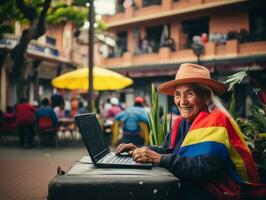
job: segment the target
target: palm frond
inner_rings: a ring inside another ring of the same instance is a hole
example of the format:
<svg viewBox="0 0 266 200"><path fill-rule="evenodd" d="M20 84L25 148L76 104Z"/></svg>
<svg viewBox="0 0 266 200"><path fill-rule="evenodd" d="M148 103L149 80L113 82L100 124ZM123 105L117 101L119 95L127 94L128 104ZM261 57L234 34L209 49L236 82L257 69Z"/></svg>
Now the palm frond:
<svg viewBox="0 0 266 200"><path fill-rule="evenodd" d="M241 82L242 82L242 81L246 76L247 78L247 74L246 70L242 71L241 71L234 74L230 76L227 77L229 78L225 81L224 82L225 84L229 84L229 86L228 91L232 90L233 87L237 84Z"/></svg>

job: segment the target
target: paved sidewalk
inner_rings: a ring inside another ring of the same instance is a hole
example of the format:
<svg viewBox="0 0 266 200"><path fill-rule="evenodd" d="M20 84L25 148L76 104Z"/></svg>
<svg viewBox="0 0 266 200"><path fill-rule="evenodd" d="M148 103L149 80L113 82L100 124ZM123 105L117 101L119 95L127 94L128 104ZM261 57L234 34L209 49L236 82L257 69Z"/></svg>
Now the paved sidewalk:
<svg viewBox="0 0 266 200"><path fill-rule="evenodd" d="M62 170L66 171L74 164L76 160L79 160L83 156L88 154L83 144L76 147L69 147L47 148L36 148L28 150L19 148L15 145L8 147L5 145L0 147L0 200L43 200L47 198L48 192L48 184L51 179L56 175L57 171L57 167L60 166Z"/></svg>

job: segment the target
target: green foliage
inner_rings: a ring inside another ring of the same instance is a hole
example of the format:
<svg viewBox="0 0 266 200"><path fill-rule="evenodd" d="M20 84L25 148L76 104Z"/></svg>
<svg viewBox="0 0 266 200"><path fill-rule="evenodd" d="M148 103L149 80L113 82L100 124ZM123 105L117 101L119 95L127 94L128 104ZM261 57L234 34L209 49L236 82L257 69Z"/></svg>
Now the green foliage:
<svg viewBox="0 0 266 200"><path fill-rule="evenodd" d="M237 84L241 83L242 80L246 77L247 77L247 73L245 72L249 69L242 71L241 71L230 76L228 76L228 79L223 83L229 84L229 89L228 89L229 91L232 90L233 87Z"/></svg>
<svg viewBox="0 0 266 200"><path fill-rule="evenodd" d="M55 1L52 5L48 12L46 19L47 23L54 24L62 23L64 22L71 21L76 24L77 27L81 27L86 19L88 14L88 9L84 7L75 6L71 5L68 5L64 3L59 1Z"/></svg>
<svg viewBox="0 0 266 200"><path fill-rule="evenodd" d="M231 97L229 109L229 111L234 118L235 118L237 117L236 110L235 102L236 104L235 99L235 95L233 90Z"/></svg>
<svg viewBox="0 0 266 200"><path fill-rule="evenodd" d="M159 102L158 93L156 90L154 85L152 83L151 94L150 111L149 116L149 120L150 132L149 136L150 142L151 145L155 145L159 146L162 144L167 133L167 111L165 107L163 109L163 114L161 119L160 116L160 109Z"/></svg>
<svg viewBox="0 0 266 200"><path fill-rule="evenodd" d="M251 117L249 120L245 119L241 119L239 118L238 117L237 122L245 136L245 138L249 147L250 148L254 158L257 163L266 166L266 160L266 113L261 109L257 106L253 105L250 108Z"/></svg>
<svg viewBox="0 0 266 200"><path fill-rule="evenodd" d="M14 31L14 23L13 25L12 21L17 14L17 11L14 2L14 0L9 0L11 1L7 1L0 4L0 38L2 37L4 33L13 33Z"/></svg>
<svg viewBox="0 0 266 200"><path fill-rule="evenodd" d="M244 134L245 139L253 155L254 159L258 165L265 166L266 166L266 105L261 102L260 103L260 107L255 105L251 105L249 109L249 110L251 117L248 119L237 118L235 108L236 102L235 97L233 91L231 98L230 107L230 111L232 115L236 118L236 122L237 122L241 130ZM246 77L250 78L249 77L247 73L249 69L242 71L228 77L228 78L229 79L224 82L229 84L229 90L232 90L235 86L237 84L241 83L241 81ZM260 88L255 88L260 91L262 89ZM258 86L257 83L256 86Z"/></svg>
<svg viewBox="0 0 266 200"><path fill-rule="evenodd" d="M257 128L257 130L262 132L266 132L266 117L265 119L266 113L264 113L266 106L266 105L261 105L265 108L264 109L260 109L258 106L252 105L250 108L250 110L252 114L252 120L254 124Z"/></svg>
<svg viewBox="0 0 266 200"><path fill-rule="evenodd" d="M52 3L50 8L47 13L46 18L46 22L49 24L55 24L62 23L70 21L74 23L78 28L82 26L87 19L88 13L88 9L89 8L85 7L87 0L74 0L72 5L68 5L62 0L56 0L52 2ZM18 21L23 24L29 24L30 22L22 13L18 8L15 0L10 0L0 4L0 39L4 33L14 33L14 21ZM33 10L37 17L39 12L40 13L43 7L44 0L24 0L26 6ZM96 34L106 29L106 25L101 21L97 21L97 25Z"/></svg>
<svg viewBox="0 0 266 200"><path fill-rule="evenodd" d="M5 4L0 5L0 30L2 25L7 23L8 22L9 26L12 28L10 28L5 29L2 33L1 31L0 34L6 33L10 33L10 31L11 29L13 33L14 27L14 22L17 21L23 24L29 24L30 22L23 14L19 8L17 6L16 0L9 0L4 3ZM32 10L31 14L36 17L41 11L43 7L44 0L24 0L25 4L25 6Z"/></svg>
<svg viewBox="0 0 266 200"><path fill-rule="evenodd" d="M81 6L85 6L88 1L89 0L73 0L72 5Z"/></svg>
<svg viewBox="0 0 266 200"><path fill-rule="evenodd" d="M107 28L106 24L101 21L97 21L97 26L96 33L100 33L106 29Z"/></svg>

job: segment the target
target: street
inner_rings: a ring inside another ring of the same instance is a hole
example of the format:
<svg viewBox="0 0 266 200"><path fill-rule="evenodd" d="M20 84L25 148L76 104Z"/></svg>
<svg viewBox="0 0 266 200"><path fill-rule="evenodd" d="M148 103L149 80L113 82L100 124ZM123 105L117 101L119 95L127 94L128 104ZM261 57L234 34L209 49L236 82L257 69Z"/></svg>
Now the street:
<svg viewBox="0 0 266 200"><path fill-rule="evenodd" d="M16 142L10 142L7 144L2 142L1 140L0 147L0 200L42 200L47 198L48 192L48 184L53 177L57 174L57 168L59 165L62 170L66 171L74 164L76 160L78 160L83 156L88 154L84 147L82 142L76 145L66 145L55 148L43 148L45 147L30 149L22 149L18 147Z"/></svg>

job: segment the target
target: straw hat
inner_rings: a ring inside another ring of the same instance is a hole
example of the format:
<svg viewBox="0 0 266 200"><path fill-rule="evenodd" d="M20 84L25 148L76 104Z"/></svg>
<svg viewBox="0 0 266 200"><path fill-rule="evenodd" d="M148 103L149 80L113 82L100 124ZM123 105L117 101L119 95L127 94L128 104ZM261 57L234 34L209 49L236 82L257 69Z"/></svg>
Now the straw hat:
<svg viewBox="0 0 266 200"><path fill-rule="evenodd" d="M175 86L179 84L192 83L197 83L202 84L208 86L212 89L215 94L220 95L224 94L225 93L227 89L226 85L215 80L211 79L209 70L207 68L200 65L188 63L185 63L180 65L179 69L176 74L175 80L170 81L163 83L160 85L158 87L159 92L169 95L174 96Z"/></svg>

